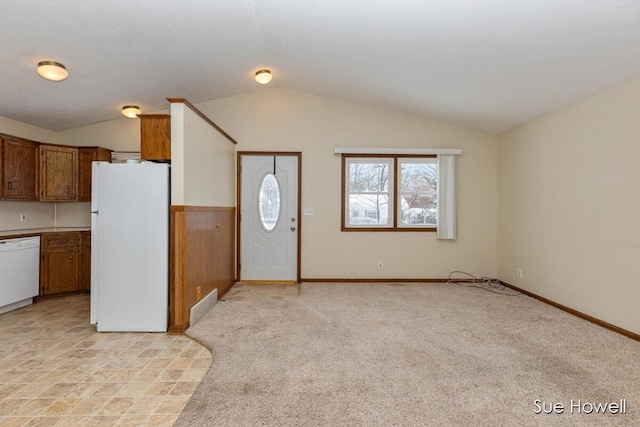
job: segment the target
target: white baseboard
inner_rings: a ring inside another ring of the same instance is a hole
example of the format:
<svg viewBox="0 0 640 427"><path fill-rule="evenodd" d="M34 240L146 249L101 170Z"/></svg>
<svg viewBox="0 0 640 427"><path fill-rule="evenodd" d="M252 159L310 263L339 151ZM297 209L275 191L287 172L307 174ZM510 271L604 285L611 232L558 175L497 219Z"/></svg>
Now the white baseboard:
<svg viewBox="0 0 640 427"><path fill-rule="evenodd" d="M33 303L33 298L28 298L23 300L19 301L0 307L0 314L1 314L20 308L24 307Z"/></svg>
<svg viewBox="0 0 640 427"><path fill-rule="evenodd" d="M192 326L205 314L216 304L218 291L219 290L215 289L207 295L190 309L190 326Z"/></svg>

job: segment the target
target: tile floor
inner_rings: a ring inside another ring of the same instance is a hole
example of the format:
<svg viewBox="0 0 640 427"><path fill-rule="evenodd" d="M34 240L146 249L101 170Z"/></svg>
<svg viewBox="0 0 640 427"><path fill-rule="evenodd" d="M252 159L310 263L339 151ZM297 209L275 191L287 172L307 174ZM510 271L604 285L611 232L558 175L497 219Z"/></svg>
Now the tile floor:
<svg viewBox="0 0 640 427"><path fill-rule="evenodd" d="M211 364L212 358L208 350L185 336L156 333L98 333L89 323L89 294L84 294L39 301L33 305L0 315L0 426L172 426Z"/></svg>

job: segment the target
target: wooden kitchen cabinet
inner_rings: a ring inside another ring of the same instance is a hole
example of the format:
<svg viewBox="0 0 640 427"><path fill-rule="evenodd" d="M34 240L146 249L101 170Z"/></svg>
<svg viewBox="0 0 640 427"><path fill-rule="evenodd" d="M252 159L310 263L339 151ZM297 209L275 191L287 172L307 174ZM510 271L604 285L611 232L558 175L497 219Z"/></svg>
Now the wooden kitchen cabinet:
<svg viewBox="0 0 640 427"><path fill-rule="evenodd" d="M78 149L74 147L58 146L41 144L39 148L40 156L40 201L76 201L78 197Z"/></svg>
<svg viewBox="0 0 640 427"><path fill-rule="evenodd" d="M42 235L41 240L40 292L41 297L42 296L79 290L80 274L81 232L64 232L62 233L46 233Z"/></svg>
<svg viewBox="0 0 640 427"><path fill-rule="evenodd" d="M79 285L79 290L90 290L91 286L91 231L84 231L80 233L80 262Z"/></svg>
<svg viewBox="0 0 640 427"><path fill-rule="evenodd" d="M78 149L74 147L66 147L55 145L50 145L40 144L40 200L52 202L73 201L78 200Z"/></svg>
<svg viewBox="0 0 640 427"><path fill-rule="evenodd" d="M112 150L100 147L80 147L78 150L78 163L79 167L78 178L78 202L91 202L92 171L92 161L102 161L111 162Z"/></svg>
<svg viewBox="0 0 640 427"><path fill-rule="evenodd" d="M138 116L141 122L141 159L148 160L167 161L171 159L171 116L167 114L143 114Z"/></svg>
<svg viewBox="0 0 640 427"><path fill-rule="evenodd" d="M39 158L38 153L39 147L39 143L31 141L19 139L2 137L0 140L0 175L2 179L2 188L0 191L0 195L3 199L10 200L38 200L38 187Z"/></svg>

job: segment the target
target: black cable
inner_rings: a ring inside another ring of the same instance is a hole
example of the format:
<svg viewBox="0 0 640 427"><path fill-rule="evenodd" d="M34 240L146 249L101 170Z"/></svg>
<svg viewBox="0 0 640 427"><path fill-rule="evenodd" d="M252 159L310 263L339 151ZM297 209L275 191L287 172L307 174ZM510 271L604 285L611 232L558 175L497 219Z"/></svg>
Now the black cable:
<svg viewBox="0 0 640 427"><path fill-rule="evenodd" d="M520 292L513 293L501 292L508 288L498 280L492 280L484 276L480 278L476 277L469 273L462 271L453 271L449 273L449 279L447 283L452 283L465 288L473 287L482 289L486 291L506 296L518 296L525 295ZM457 273L467 277L454 279L452 276ZM460 280L464 280L465 284L458 282Z"/></svg>

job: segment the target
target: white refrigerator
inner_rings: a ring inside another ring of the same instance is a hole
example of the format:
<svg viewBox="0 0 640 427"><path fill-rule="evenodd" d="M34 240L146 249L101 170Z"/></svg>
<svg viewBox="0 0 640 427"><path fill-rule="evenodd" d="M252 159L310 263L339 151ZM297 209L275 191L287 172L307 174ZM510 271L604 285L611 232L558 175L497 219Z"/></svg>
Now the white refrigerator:
<svg viewBox="0 0 640 427"><path fill-rule="evenodd" d="M90 322L96 325L99 332L166 332L168 327L169 283L169 238L170 170L168 164L146 162L142 163L120 163L92 162L91 243L91 293Z"/></svg>

